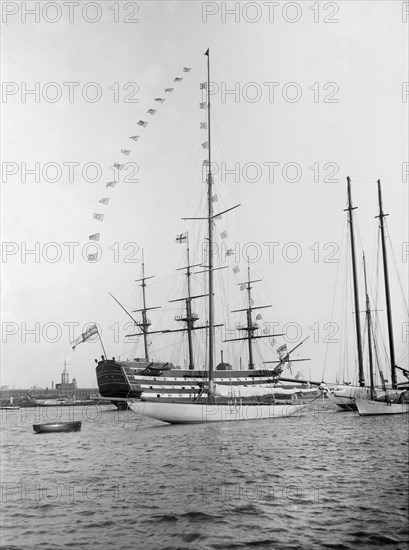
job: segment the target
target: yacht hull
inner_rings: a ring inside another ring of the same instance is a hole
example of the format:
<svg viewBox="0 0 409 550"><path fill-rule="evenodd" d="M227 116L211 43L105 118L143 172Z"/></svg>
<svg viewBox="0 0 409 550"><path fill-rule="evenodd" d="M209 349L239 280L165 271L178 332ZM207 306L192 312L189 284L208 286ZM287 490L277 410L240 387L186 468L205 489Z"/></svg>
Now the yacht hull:
<svg viewBox="0 0 409 550"><path fill-rule="evenodd" d="M362 416L388 415L409 413L409 403L391 403L387 402L373 401L362 399L356 399L356 406L358 410L359 415Z"/></svg>
<svg viewBox="0 0 409 550"><path fill-rule="evenodd" d="M219 422L253 420L267 419L271 421L278 418L284 418L299 415L301 411L306 405L279 404L238 404L216 403L212 404L155 402L145 401L142 400L129 402L130 408L141 415L168 423L175 424L193 424L213 422Z"/></svg>

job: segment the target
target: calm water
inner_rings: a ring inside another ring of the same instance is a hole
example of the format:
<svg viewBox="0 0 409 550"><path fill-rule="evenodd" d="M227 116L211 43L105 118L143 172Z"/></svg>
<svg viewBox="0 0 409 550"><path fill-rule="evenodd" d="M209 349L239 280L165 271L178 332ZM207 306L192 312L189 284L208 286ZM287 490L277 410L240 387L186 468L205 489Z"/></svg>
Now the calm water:
<svg viewBox="0 0 409 550"><path fill-rule="evenodd" d="M172 426L140 418L134 413L94 408L68 408L30 409L2 413L2 527L1 548L84 549L132 548L145 549L217 549L240 548L301 549L409 549L408 512L408 415L394 417L360 418L354 413L333 412L317 401L299 418L188 426ZM83 420L82 432L68 434L33 434L32 423L69 419Z"/></svg>

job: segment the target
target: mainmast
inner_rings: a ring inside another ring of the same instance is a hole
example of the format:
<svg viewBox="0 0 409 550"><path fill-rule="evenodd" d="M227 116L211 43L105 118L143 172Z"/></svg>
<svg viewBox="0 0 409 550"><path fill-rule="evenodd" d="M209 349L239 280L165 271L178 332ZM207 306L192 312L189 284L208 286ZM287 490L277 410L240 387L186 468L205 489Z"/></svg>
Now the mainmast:
<svg viewBox="0 0 409 550"><path fill-rule="evenodd" d="M359 385L364 387L365 383L363 364L362 351L362 343L361 332L360 317L359 296L357 274L356 261L355 246L354 233L353 216L352 211L357 208L352 206L351 189L351 182L350 177L347 177L348 189L348 208L344 210L348 211L348 221L350 225L351 250L352 258L353 281L354 291L355 315L357 342L358 363L359 373Z"/></svg>
<svg viewBox="0 0 409 550"><path fill-rule="evenodd" d="M174 302L184 300L186 307L186 314L175 316L175 320L181 322L185 322L188 340L189 364L189 369L194 370L193 346L192 337L192 331L196 328L202 328L200 327L194 327L194 324L199 318L198 314L192 313L192 308L191 304L193 299L207 295L193 296L191 294L191 274L192 276L191 268L202 264L190 265L189 242L188 237L188 233L185 234L177 238L178 242L183 242L184 239L187 244L187 263L186 267L180 268L181 270L186 269L187 283L187 297L176 300L172 300L169 302Z"/></svg>
<svg viewBox="0 0 409 550"><path fill-rule="evenodd" d="M367 332L368 340L368 355L369 361L370 383L370 397L372 401L375 397L374 392L374 375L373 368L372 345L372 322L371 315L370 304L367 286L366 265L365 258L365 254L363 254L364 279L365 283L366 305Z"/></svg>
<svg viewBox="0 0 409 550"><path fill-rule="evenodd" d="M392 317L388 270L387 259L386 241L385 238L384 222L383 218L389 214L384 214L383 210L381 188L381 183L379 179L378 182L379 216L375 216L380 219L380 224L383 259L383 268L384 274L385 292L387 311L387 319L389 340L389 344L391 368L391 380L393 389L397 388L396 366L395 362L394 341L393 332Z"/></svg>

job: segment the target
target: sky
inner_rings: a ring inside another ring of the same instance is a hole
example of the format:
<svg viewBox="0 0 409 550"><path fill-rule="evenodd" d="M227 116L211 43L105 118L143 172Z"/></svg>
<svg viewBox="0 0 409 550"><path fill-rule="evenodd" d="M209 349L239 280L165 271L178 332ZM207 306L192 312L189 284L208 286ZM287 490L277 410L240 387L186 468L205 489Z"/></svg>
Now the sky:
<svg viewBox="0 0 409 550"><path fill-rule="evenodd" d="M377 180L381 180L387 223L396 354L399 365L408 368L408 317L399 279L407 296L408 261L408 2L358 1L333 2L89 2L2 2L2 17L2 317L1 386L48 387L59 381L64 362L81 387L96 387L94 359L103 353L99 341L86 342L72 351L70 343L94 322L99 325L106 355L127 358L143 356L142 339L129 343L124 336L133 332L131 319L109 296L110 291L129 312L141 307L141 292L135 280L141 277L142 249L148 281L148 306L162 306L149 314L153 330L177 328L174 318L184 305L167 302L186 295L186 280L179 268L186 265L186 246L175 243L175 236L188 231L191 263L203 262L203 221L182 221L183 217L204 216L206 186L203 181L206 133L199 125L206 120L200 83L206 80L206 48L210 48L211 71L212 147L217 212L241 204L214 224L222 269L216 276L217 322L226 324L217 336L216 353L235 365L248 361L245 343L223 344L220 339L239 337L234 325L246 319L229 311L247 306L240 286L250 265L252 278L263 280L254 286L254 305L272 305L261 311L260 328L286 333L273 348L267 339L260 340L255 353L258 363L276 359L275 348L284 342L290 349L309 336L294 357L310 359L293 365L292 372L314 380L355 380L356 364L346 225L346 177L351 176L356 225L361 312L364 308L362 253L365 249L371 298L380 320L379 353L381 362L387 361L383 283L378 263ZM186 366L187 355L183 336L151 336L150 357ZM202 339L196 331L196 364L205 364ZM201 273L193 278L193 291L200 295L207 290ZM193 305L204 323L207 305L200 298ZM103 222L93 218L94 214L104 214ZM121 170L112 168L115 163L127 165ZM98 243L88 238L100 232ZM87 258L97 252L96 262Z"/></svg>

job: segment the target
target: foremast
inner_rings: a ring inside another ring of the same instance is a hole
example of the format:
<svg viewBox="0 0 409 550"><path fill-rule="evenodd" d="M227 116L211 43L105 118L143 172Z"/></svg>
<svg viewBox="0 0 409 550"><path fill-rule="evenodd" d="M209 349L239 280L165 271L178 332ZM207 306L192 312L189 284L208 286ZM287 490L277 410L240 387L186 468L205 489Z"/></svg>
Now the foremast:
<svg viewBox="0 0 409 550"><path fill-rule="evenodd" d="M351 182L350 177L347 177L347 181L348 187L347 186L348 198L348 208L344 210L348 211L348 222L350 226L351 253L352 259L353 283L354 291L355 319L357 342L358 367L359 369L359 385L364 387L365 383L362 352L362 343L360 317L359 296L357 273L355 245L354 231L353 216L353 210L357 208L352 205L351 188Z"/></svg>
<svg viewBox="0 0 409 550"><path fill-rule="evenodd" d="M146 277L145 274L145 268L144 259L142 253L142 278L135 281L141 283L140 285L142 289L142 302L143 306L141 309L133 310L133 313L137 312L141 313L142 320L140 322L136 322L135 325L141 329L144 341L145 360L149 361L149 355L148 346L149 348L148 335L150 334L149 329L151 325L151 321L147 316L147 311L151 310L160 309L161 306L149 307L146 306L146 280L154 278L154 276ZM128 337L134 336L139 334L129 334Z"/></svg>
<svg viewBox="0 0 409 550"><path fill-rule="evenodd" d="M393 389L397 389L396 365L395 361L394 340L392 318L391 302L389 284L389 279L387 258L386 241L385 237L384 218L389 214L384 214L383 209L381 187L381 181L377 180L378 188L379 215L375 217L380 219L380 223L382 250L385 293L387 312L387 318L389 342L389 346L391 367L391 380Z"/></svg>

